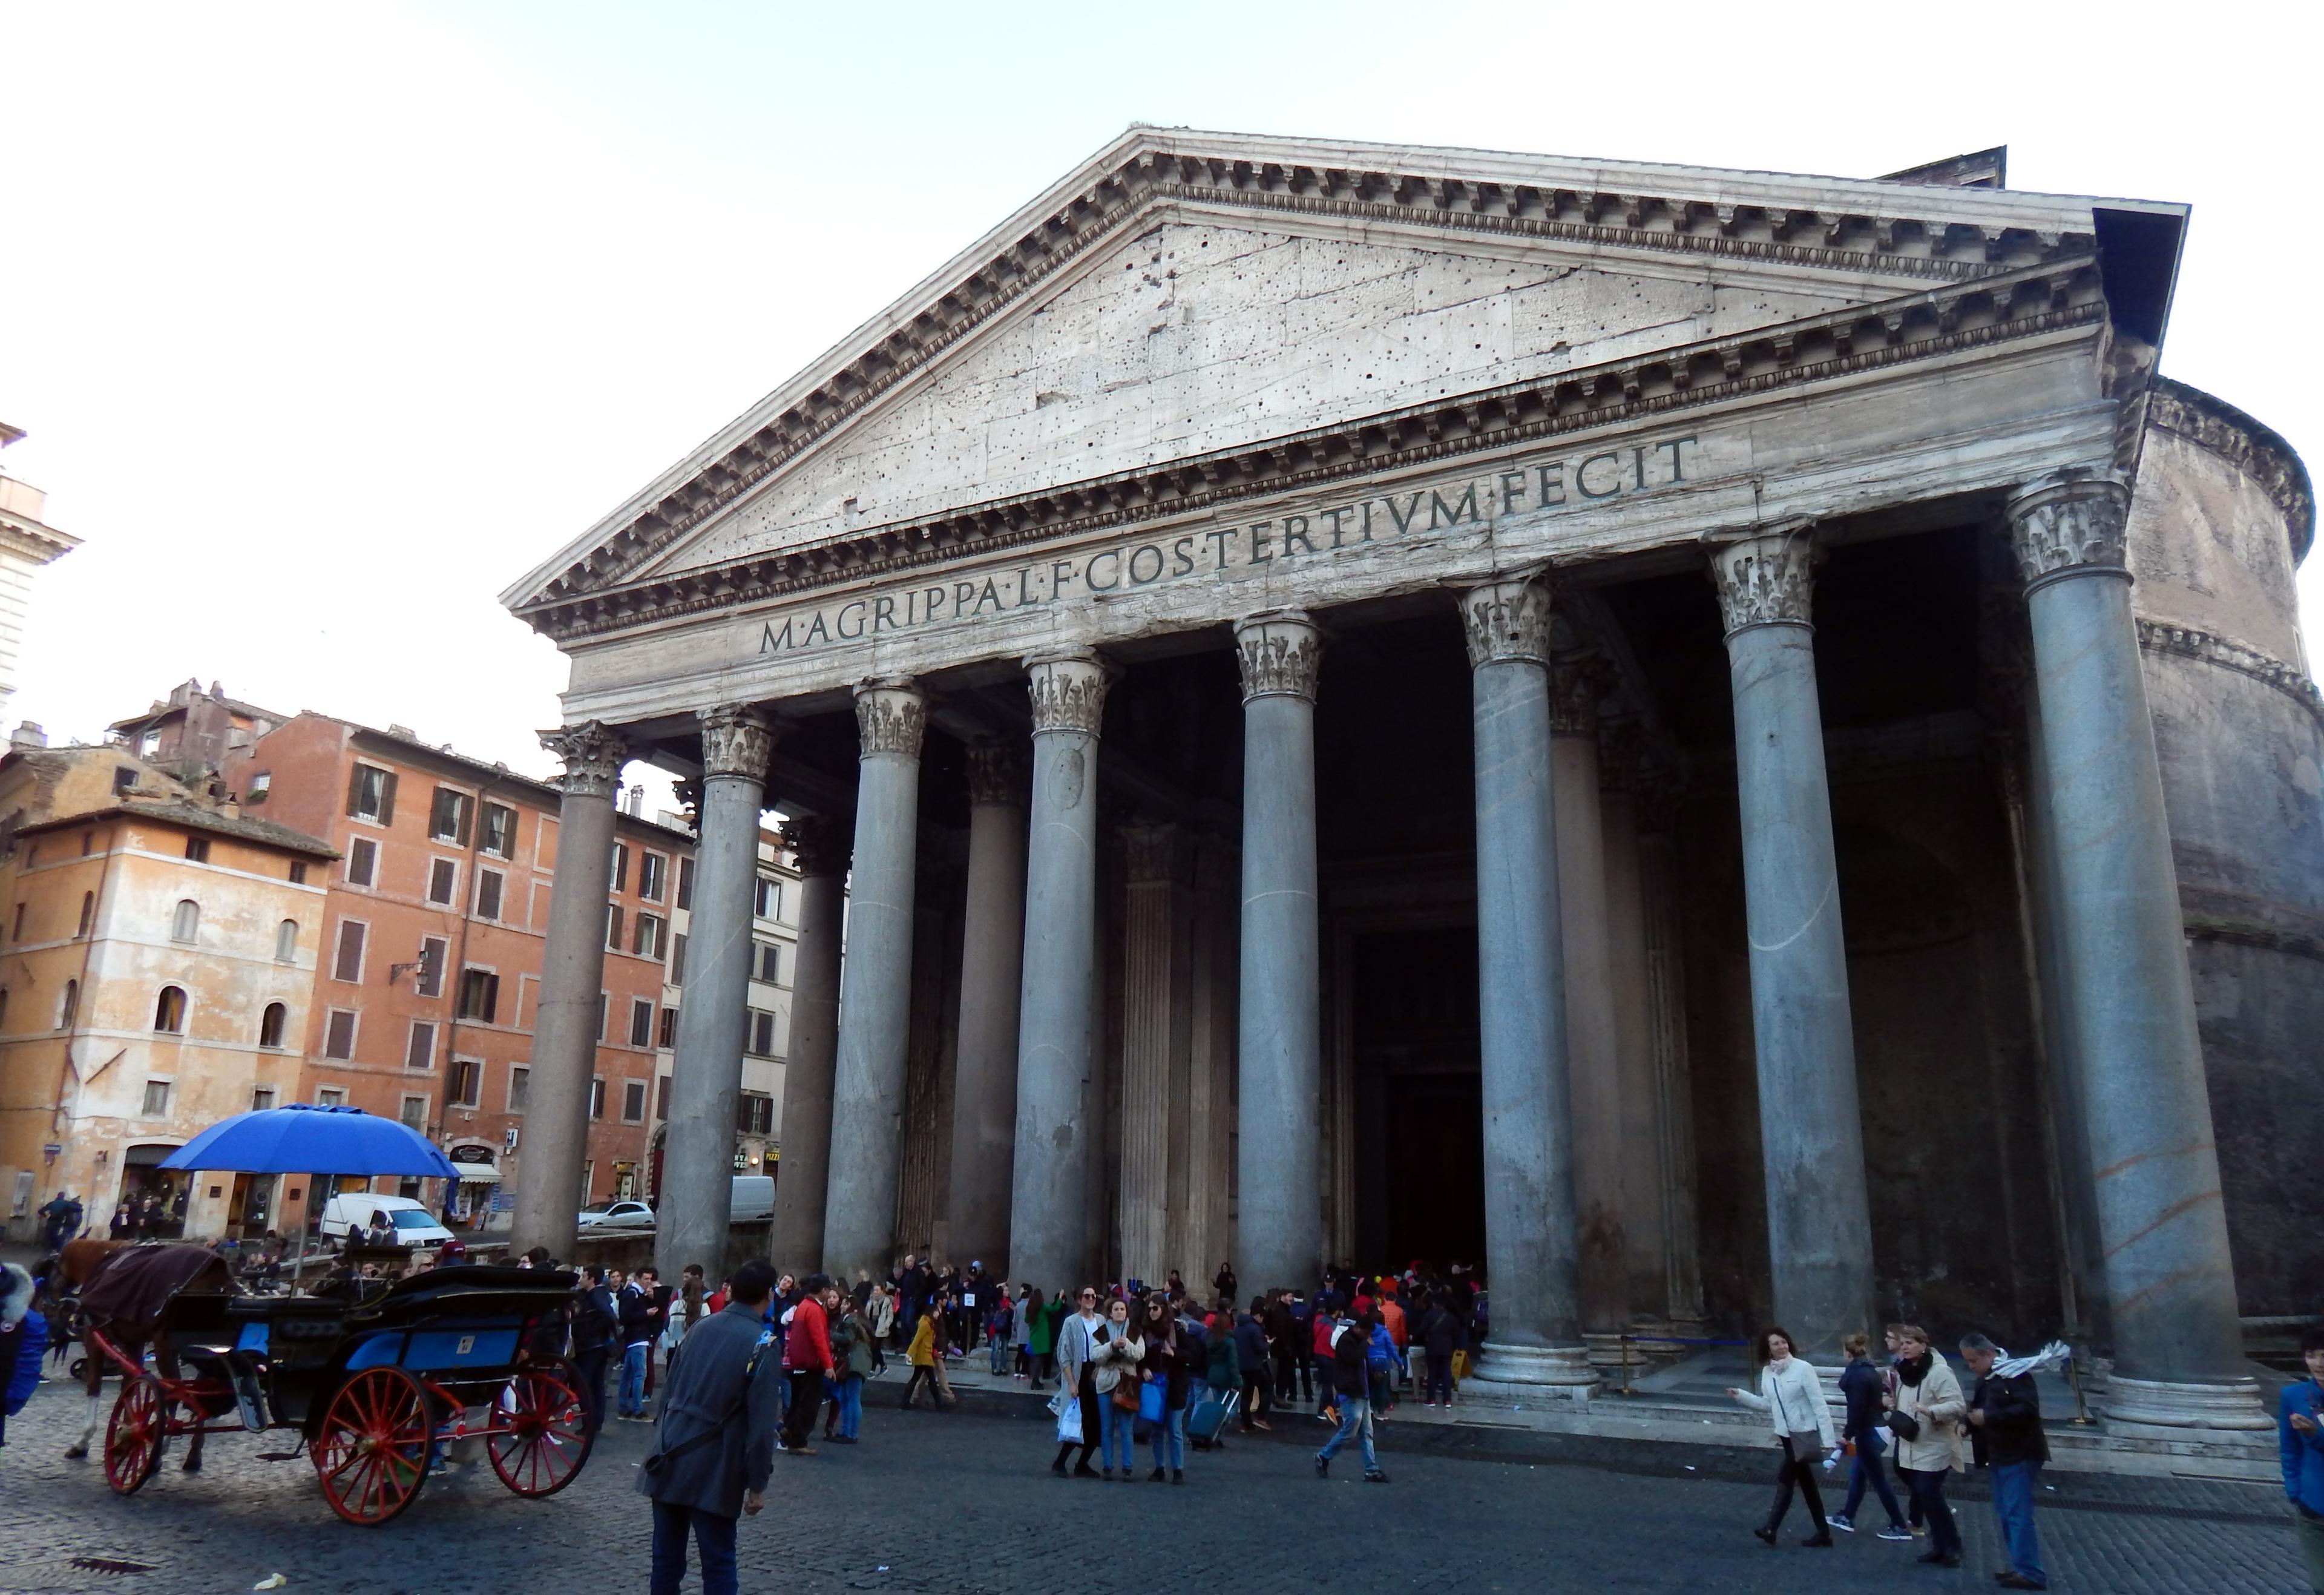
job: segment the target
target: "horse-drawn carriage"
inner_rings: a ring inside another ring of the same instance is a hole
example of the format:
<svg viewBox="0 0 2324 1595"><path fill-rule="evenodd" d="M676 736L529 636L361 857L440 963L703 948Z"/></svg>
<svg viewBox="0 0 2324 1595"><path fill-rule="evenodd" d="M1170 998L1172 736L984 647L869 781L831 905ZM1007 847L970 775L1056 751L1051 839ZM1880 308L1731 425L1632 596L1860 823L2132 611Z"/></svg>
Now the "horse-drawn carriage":
<svg viewBox="0 0 2324 1595"><path fill-rule="evenodd" d="M545 1498L571 1482L592 1447L577 1373L567 1360L535 1350L562 1343L561 1321L572 1296L572 1275L492 1266L435 1269L396 1281L339 1278L314 1295L236 1295L193 1256L198 1247L139 1248L109 1260L83 1293L84 1336L91 1357L119 1370L124 1381L107 1425L103 1452L106 1480L116 1494L133 1494L152 1477L171 1438L189 1437L189 1467L198 1466L203 1435L226 1432L299 1431L300 1444L264 1460L310 1459L330 1507L351 1524L383 1525L407 1508L449 1443L478 1441L501 1482L521 1497ZM150 1370L142 1353L149 1338L158 1353Z"/></svg>

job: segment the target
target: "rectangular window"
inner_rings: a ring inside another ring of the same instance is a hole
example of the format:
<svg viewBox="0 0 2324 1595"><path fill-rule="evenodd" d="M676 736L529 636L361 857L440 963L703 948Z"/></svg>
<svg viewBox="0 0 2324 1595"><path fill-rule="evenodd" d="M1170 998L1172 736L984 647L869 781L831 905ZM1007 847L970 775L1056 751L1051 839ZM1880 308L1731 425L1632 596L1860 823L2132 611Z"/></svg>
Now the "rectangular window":
<svg viewBox="0 0 2324 1595"><path fill-rule="evenodd" d="M242 802L246 807L255 807L264 803L271 787L271 772L261 771L251 774Z"/></svg>
<svg viewBox="0 0 2324 1595"><path fill-rule="evenodd" d="M346 881L352 885L367 887L374 886L378 850L376 843L367 836L350 839L346 858Z"/></svg>
<svg viewBox="0 0 2324 1595"><path fill-rule="evenodd" d="M331 1086L319 1086L317 1091L317 1105L323 1107L335 1107L346 1105L346 1094L345 1088Z"/></svg>
<svg viewBox="0 0 2324 1595"><path fill-rule="evenodd" d="M619 904L608 903L605 928L605 946L610 950L618 951L622 950L623 921L623 911Z"/></svg>
<svg viewBox="0 0 2324 1595"><path fill-rule="evenodd" d="M470 1109L475 1108L480 1101L483 1066L480 1059L454 1059L451 1070L451 1083L448 1097L449 1105Z"/></svg>
<svg viewBox="0 0 2324 1595"><path fill-rule="evenodd" d="M757 954L754 978L764 982L774 983L780 982L780 946L774 944L758 943L753 945Z"/></svg>
<svg viewBox="0 0 2324 1595"><path fill-rule="evenodd" d="M530 1069L525 1065L512 1065L511 1069L507 1099L507 1112L519 1115L524 1111L529 1082Z"/></svg>
<svg viewBox="0 0 2324 1595"><path fill-rule="evenodd" d="M443 937L423 937L416 979L418 995L435 999L441 995L449 945Z"/></svg>
<svg viewBox="0 0 2324 1595"><path fill-rule="evenodd" d="M384 826L392 825L396 782L395 772L370 765L357 764L351 774L347 812L350 816Z"/></svg>
<svg viewBox="0 0 2324 1595"><path fill-rule="evenodd" d="M738 1099L737 1112L737 1129L743 1133L763 1135L770 1133L773 1122L773 1099L769 1095L746 1093Z"/></svg>
<svg viewBox="0 0 2324 1595"><path fill-rule="evenodd" d="M551 898L551 889L548 882L534 881L531 892L531 911L529 924L535 928L545 930L549 920Z"/></svg>
<svg viewBox="0 0 2324 1595"><path fill-rule="evenodd" d="M637 917L633 949L637 954L659 960L663 951L664 921L659 917L641 912Z"/></svg>
<svg viewBox="0 0 2324 1595"><path fill-rule="evenodd" d="M405 1063L408 1068L420 1070L432 1068L436 1027L432 1022L416 1021L411 1025L408 1041Z"/></svg>
<svg viewBox="0 0 2324 1595"><path fill-rule="evenodd" d="M449 906L456 900L457 865L455 861L438 858L431 861L427 899L432 905Z"/></svg>
<svg viewBox="0 0 2324 1595"><path fill-rule="evenodd" d="M658 1120L668 1120L671 1086L671 1076L662 1075L656 1082L656 1117Z"/></svg>
<svg viewBox="0 0 2324 1595"><path fill-rule="evenodd" d="M324 1047L325 1057L340 1060L351 1060L354 1056L357 1016L353 1010L331 1010L327 1015Z"/></svg>
<svg viewBox="0 0 2324 1595"><path fill-rule="evenodd" d="M678 1010L670 1007L664 1007L661 1011L658 1046L663 1049L674 1048L676 1036Z"/></svg>
<svg viewBox="0 0 2324 1595"><path fill-rule="evenodd" d="M468 968L464 970L458 995L458 1018L489 1024L496 1021L498 975L483 969Z"/></svg>
<svg viewBox="0 0 2324 1595"><path fill-rule="evenodd" d="M769 1011L753 1010L749 1012L749 1041L747 1049L756 1056L774 1056L774 1014Z"/></svg>
<svg viewBox="0 0 2324 1595"><path fill-rule="evenodd" d="M606 1093L606 1082L601 1077L593 1077L589 1096L589 1118L594 1120L604 1119Z"/></svg>
<svg viewBox="0 0 2324 1595"><path fill-rule="evenodd" d="M363 922L342 919L334 963L333 979L340 982L360 982L367 928Z"/></svg>
<svg viewBox="0 0 2324 1595"><path fill-rule="evenodd" d="M504 877L501 871L480 868L477 873L475 913L479 918L497 921L501 917Z"/></svg>
<svg viewBox="0 0 2324 1595"><path fill-rule="evenodd" d="M167 1116L170 1108L171 1083L162 1080L150 1080L145 1083L143 1107L143 1115L151 1118Z"/></svg>
<svg viewBox="0 0 2324 1595"><path fill-rule="evenodd" d="M668 860L664 855L644 852L640 856L639 895L647 900L659 902L663 899Z"/></svg>
<svg viewBox="0 0 2324 1595"><path fill-rule="evenodd" d="M617 893L627 890L628 851L627 844L617 843L613 850L611 890Z"/></svg>
<svg viewBox="0 0 2324 1595"><path fill-rule="evenodd" d="M466 794L443 786L434 789L430 813L429 835L431 840L447 842L465 847L468 843L472 799Z"/></svg>
<svg viewBox="0 0 2324 1595"><path fill-rule="evenodd" d="M690 856L679 860L676 906L680 909L690 909L694 887L695 862Z"/></svg>
<svg viewBox="0 0 2324 1595"><path fill-rule="evenodd" d="M687 937L683 933L673 936L667 980L669 983L675 986L683 984Z"/></svg>
<svg viewBox="0 0 2324 1595"><path fill-rule="evenodd" d="M261 1087L254 1090L252 1099L252 1111L261 1111L272 1110L276 1105L276 1093L273 1088Z"/></svg>
<svg viewBox="0 0 2324 1595"><path fill-rule="evenodd" d="M405 1094L401 1097L400 1120L406 1127L416 1131L424 1132L427 1120L428 1097L423 1094Z"/></svg>
<svg viewBox="0 0 2324 1595"><path fill-rule="evenodd" d="M207 838L189 836L185 844L185 856L189 861L198 862L208 862L210 856L210 841Z"/></svg>
<svg viewBox="0 0 2324 1595"><path fill-rule="evenodd" d="M483 806L483 818L480 845L482 851L504 859L513 859L516 844L517 816L513 808L486 801Z"/></svg>
<svg viewBox="0 0 2324 1595"><path fill-rule="evenodd" d="M308 880L309 864L302 861L292 861L289 866L289 879L291 884L304 885Z"/></svg>
<svg viewBox="0 0 2324 1595"><path fill-rule="evenodd" d="M773 919L779 918L780 902L780 882L761 876L756 883L753 912L757 917Z"/></svg>
<svg viewBox="0 0 2324 1595"><path fill-rule="evenodd" d="M653 1023L655 1006L651 1001L635 998L632 1002L630 1028L630 1045L636 1047L649 1047L653 1042Z"/></svg>
<svg viewBox="0 0 2324 1595"><path fill-rule="evenodd" d="M643 1122L648 1084L642 1081L632 1080L623 1083L622 1122L634 1124Z"/></svg>
<svg viewBox="0 0 2324 1595"><path fill-rule="evenodd" d="M602 1044L605 1039L607 1017L609 1009L610 993L601 991L597 1014L596 1040Z"/></svg>

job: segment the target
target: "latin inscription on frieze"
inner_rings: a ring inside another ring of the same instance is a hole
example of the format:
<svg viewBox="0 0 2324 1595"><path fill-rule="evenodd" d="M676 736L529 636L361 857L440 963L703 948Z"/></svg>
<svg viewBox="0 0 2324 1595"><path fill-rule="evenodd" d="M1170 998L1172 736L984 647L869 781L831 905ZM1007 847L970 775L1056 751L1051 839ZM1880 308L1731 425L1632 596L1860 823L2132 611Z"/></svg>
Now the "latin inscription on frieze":
<svg viewBox="0 0 2324 1595"><path fill-rule="evenodd" d="M1604 444L1586 451L1514 460L1487 474L1361 497L1270 519L1115 540L1097 549L941 579L927 576L898 580L893 585L752 622L758 654L784 655L1042 605L1101 599L1166 585L1219 580L1259 567L1370 554L1517 514L1556 513L1669 489L1689 482L1697 471L1697 437L1689 436Z"/></svg>

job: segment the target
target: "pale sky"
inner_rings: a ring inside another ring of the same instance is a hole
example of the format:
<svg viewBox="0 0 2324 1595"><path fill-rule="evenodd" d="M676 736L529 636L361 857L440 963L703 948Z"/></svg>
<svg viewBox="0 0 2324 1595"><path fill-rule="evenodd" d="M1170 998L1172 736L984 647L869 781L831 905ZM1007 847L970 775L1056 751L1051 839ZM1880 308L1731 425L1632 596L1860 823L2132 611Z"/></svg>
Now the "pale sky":
<svg viewBox="0 0 2324 1595"><path fill-rule="evenodd" d="M496 593L1131 122L1866 177L2006 142L2012 188L2189 201L2195 210L2163 364L2324 458L2324 409L2294 350L2314 304L2317 14L2306 6L2070 5L1870 14L1863 5L1183 4L1157 6L659 4L151 5L0 0L1 419L30 432L0 466L50 493L49 520L87 543L41 575L12 715L83 740L192 675L266 706L392 723L537 775L554 769L532 733L559 720L560 657L498 607ZM2310 637L2324 616L2323 556L2301 576Z"/></svg>

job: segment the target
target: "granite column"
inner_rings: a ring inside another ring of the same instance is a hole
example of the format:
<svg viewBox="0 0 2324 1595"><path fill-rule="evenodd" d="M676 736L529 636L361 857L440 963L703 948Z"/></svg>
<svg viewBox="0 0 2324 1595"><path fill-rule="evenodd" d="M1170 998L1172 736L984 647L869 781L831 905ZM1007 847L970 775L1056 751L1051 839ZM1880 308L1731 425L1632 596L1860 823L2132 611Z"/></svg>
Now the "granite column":
<svg viewBox="0 0 2324 1595"><path fill-rule="evenodd" d="M1010 1235L1011 1273L1053 1295L1087 1283L1095 1259L1089 1256L1085 1205L1103 1103L1092 1089L1096 1074L1097 752L1108 679L1106 666L1092 653L1075 652L1028 659L1028 689L1034 724L1030 820L1019 1026Z"/></svg>
<svg viewBox="0 0 2324 1595"><path fill-rule="evenodd" d="M835 823L823 816L803 815L786 821L781 833L801 874L798 946L794 967L788 1056L785 1064L771 1258L778 1268L803 1276L822 1267L832 1131L832 1109L846 906L847 843Z"/></svg>
<svg viewBox="0 0 2324 1595"><path fill-rule="evenodd" d="M1191 896L1185 880L1185 847L1176 825L1134 826L1124 833L1128 874L1119 1213L1122 1277L1158 1283L1173 1266L1192 1273L1204 1265L1171 1250L1172 1231L1183 1229L1192 1042Z"/></svg>
<svg viewBox="0 0 2324 1595"><path fill-rule="evenodd" d="M924 696L910 680L881 678L854 689L859 738L859 772L847 936L834 1076L830 1158L824 1230L824 1269L837 1277L885 1277L890 1260L898 1204L912 978L919 760L925 717Z"/></svg>
<svg viewBox="0 0 2324 1595"><path fill-rule="evenodd" d="M955 1261L981 1261L996 1278L1008 1276L1019 1010L1023 962L1028 824L1024 760L1015 742L987 739L968 748L969 830L965 911L953 1114L947 1251Z"/></svg>
<svg viewBox="0 0 2324 1595"><path fill-rule="evenodd" d="M572 1257L582 1196L582 1166L587 1157L588 1111L598 1030L615 817L613 794L627 751L617 734L595 721L545 736L542 744L564 761L549 923L543 951L511 1240L512 1256L541 1245L560 1259Z"/></svg>
<svg viewBox="0 0 2324 1595"><path fill-rule="evenodd" d="M1245 705L1239 1046L1240 1089L1238 1114L1239 1278L1253 1291L1312 1286L1325 1262L1322 1181L1320 987L1314 717L1323 635L1305 611L1278 608L1240 621L1233 627Z"/></svg>
<svg viewBox="0 0 2324 1595"><path fill-rule="evenodd" d="M2072 1070L2094 1204L2115 1364L2103 1406L2115 1430L2268 1427L2245 1365L2219 1174L2161 776L2130 602L2126 488L2109 479L2059 475L2027 485L2007 507L2014 548L2025 585L2040 714L2039 769L2052 861Z"/></svg>
<svg viewBox="0 0 2324 1595"><path fill-rule="evenodd" d="M1757 1073L1775 1312L1812 1360L1837 1360L1840 1337L1872 1323L1873 1292L1871 1235L1843 935L1810 615L1814 536L1803 527L1743 538L1714 548L1711 561L1725 621L1733 703Z"/></svg>
<svg viewBox="0 0 2324 1595"><path fill-rule="evenodd" d="M1481 1082L1487 1258L1493 1292L1493 1333L1482 1367L1492 1379L1585 1390L1595 1380L1581 1342L1574 1147L1557 802L1563 794L1554 776L1548 655L1551 601L1541 581L1509 578L1471 588L1460 600L1472 674Z"/></svg>

